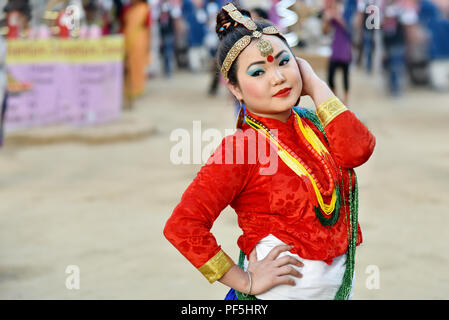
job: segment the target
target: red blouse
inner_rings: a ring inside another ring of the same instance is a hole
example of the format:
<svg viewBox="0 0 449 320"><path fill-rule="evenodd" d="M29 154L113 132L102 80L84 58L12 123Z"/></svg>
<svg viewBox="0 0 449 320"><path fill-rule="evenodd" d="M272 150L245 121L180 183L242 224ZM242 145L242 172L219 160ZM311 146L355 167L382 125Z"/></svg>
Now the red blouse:
<svg viewBox="0 0 449 320"><path fill-rule="evenodd" d="M247 256L259 240L271 233L285 243L295 245L291 251L306 259L325 261L330 264L333 258L344 254L348 247L349 204L348 170L343 170L344 196L339 220L330 228L322 226L314 211L315 195L308 190L306 179L297 175L279 158L276 173L269 175L262 175L260 169L269 167L258 156L255 162L250 160L249 146L257 140L257 134L249 134L248 130L255 130L244 123L242 127L245 134L244 139L236 138L237 134L225 137L210 159L202 168L182 196L181 200L166 223L164 231L165 237L198 269L217 254L221 249L210 230L214 222L223 209L230 205L238 215L238 223L243 232L236 243ZM375 139L366 126L361 123L351 111L347 110L338 115L324 128L329 144L328 150L337 165L350 169L360 166L368 160L374 150ZM265 124L269 129L277 129L279 140L292 149L312 170L316 178L326 191L329 184L328 178L312 155L301 141L294 128L295 115L293 111L285 123L279 120L257 116L248 111L249 115ZM313 130L326 147L327 145L322 132L308 119L302 118ZM235 156L244 149L245 161L233 161L227 165L226 156ZM362 234L358 225L357 246L362 242ZM338 175L337 181L341 181L340 169L332 168ZM330 203L330 197L323 196L324 203ZM218 163L217 159L222 159L222 164Z"/></svg>

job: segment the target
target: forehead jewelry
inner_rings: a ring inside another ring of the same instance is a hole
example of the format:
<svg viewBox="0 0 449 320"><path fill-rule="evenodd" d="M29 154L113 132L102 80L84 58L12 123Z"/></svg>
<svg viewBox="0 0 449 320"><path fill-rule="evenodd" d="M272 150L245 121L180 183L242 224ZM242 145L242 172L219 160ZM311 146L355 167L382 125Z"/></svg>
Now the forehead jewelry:
<svg viewBox="0 0 449 320"><path fill-rule="evenodd" d="M257 26L252 19L242 14L232 3L229 3L222 8L224 9L234 21L243 25L248 30L252 31L252 35L247 35L238 40L229 51L222 64L221 71L225 79L228 80L228 73L233 63L240 53L251 43L252 39L257 39L257 47L260 53L264 57L266 57L268 62L274 61L273 55L273 48L271 44L268 40L262 38L262 34L269 35L278 35L283 38L282 34L278 31L276 27L272 26L267 27L260 31L257 30Z"/></svg>

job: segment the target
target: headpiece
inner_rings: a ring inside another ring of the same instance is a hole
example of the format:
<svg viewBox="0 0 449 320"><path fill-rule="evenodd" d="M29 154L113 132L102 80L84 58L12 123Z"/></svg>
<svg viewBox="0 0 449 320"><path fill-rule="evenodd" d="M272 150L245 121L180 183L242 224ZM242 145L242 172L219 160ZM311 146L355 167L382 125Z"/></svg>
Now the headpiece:
<svg viewBox="0 0 449 320"><path fill-rule="evenodd" d="M221 72L226 80L228 80L228 73L233 63L238 56L251 42L252 38L258 39L257 46L262 56L267 57L270 62L273 60L271 55L273 52L273 47L269 41L261 38L262 34L271 35L278 35L283 38L282 34L277 29L275 26L270 26L265 28L261 31L258 31L256 23L249 17L243 15L232 3L227 3L223 8L233 20L242 25L248 30L253 31L251 35L246 35L237 41L229 51L224 60L221 68Z"/></svg>

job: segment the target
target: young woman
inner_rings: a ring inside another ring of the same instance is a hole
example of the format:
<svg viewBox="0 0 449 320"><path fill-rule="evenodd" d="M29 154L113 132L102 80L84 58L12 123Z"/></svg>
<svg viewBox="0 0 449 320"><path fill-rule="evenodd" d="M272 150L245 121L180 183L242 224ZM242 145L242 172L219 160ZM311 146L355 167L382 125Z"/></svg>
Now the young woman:
<svg viewBox="0 0 449 320"><path fill-rule="evenodd" d="M151 23L150 18L150 8L146 0L131 0L129 5L123 12L123 32L125 40L125 108L131 109L135 99L144 94L146 81L146 68L150 61L150 27Z"/></svg>
<svg viewBox="0 0 449 320"><path fill-rule="evenodd" d="M323 20L323 33L328 33L332 27L334 30L331 48L332 48L332 53L329 61L328 72L328 84L331 90L336 94L336 89L334 79L337 69L342 69L343 78L343 86L344 92L342 100L343 104L348 104L349 94L349 71L352 58L352 52L351 37L347 26L343 16L343 11L341 3L337 1L333 1L328 8L325 9Z"/></svg>
<svg viewBox="0 0 449 320"><path fill-rule="evenodd" d="M351 296L354 265L355 247L363 241L357 221L357 184L353 168L367 161L374 149L375 139L366 127L334 95L325 83L319 79L307 62L295 57L283 36L267 21L252 21L247 10L238 10L233 4L226 4L217 16L217 32L220 39L217 56L219 67L231 92L246 106L238 122L239 130L233 135L226 137L184 193L180 202L165 225L164 235L211 283L217 280L232 288L225 299L347 299ZM239 225L243 232L237 242L241 250L238 265L223 251L210 231L215 219L228 204L237 212ZM316 112L295 107L303 95L310 95L317 106ZM266 158L267 151L274 151L275 157Z"/></svg>

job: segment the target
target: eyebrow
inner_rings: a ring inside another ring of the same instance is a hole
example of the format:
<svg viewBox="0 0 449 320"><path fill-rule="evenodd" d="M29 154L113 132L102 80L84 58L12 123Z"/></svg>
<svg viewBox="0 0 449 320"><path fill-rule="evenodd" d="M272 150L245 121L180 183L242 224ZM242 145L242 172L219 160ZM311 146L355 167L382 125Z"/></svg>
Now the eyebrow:
<svg viewBox="0 0 449 320"><path fill-rule="evenodd" d="M251 64L247 67L247 72L249 68L254 65L259 64L265 64L265 61L257 61ZM283 53L288 51L285 50L286 49L282 50L277 54L276 53L275 59L278 59L282 53L283 55Z"/></svg>

